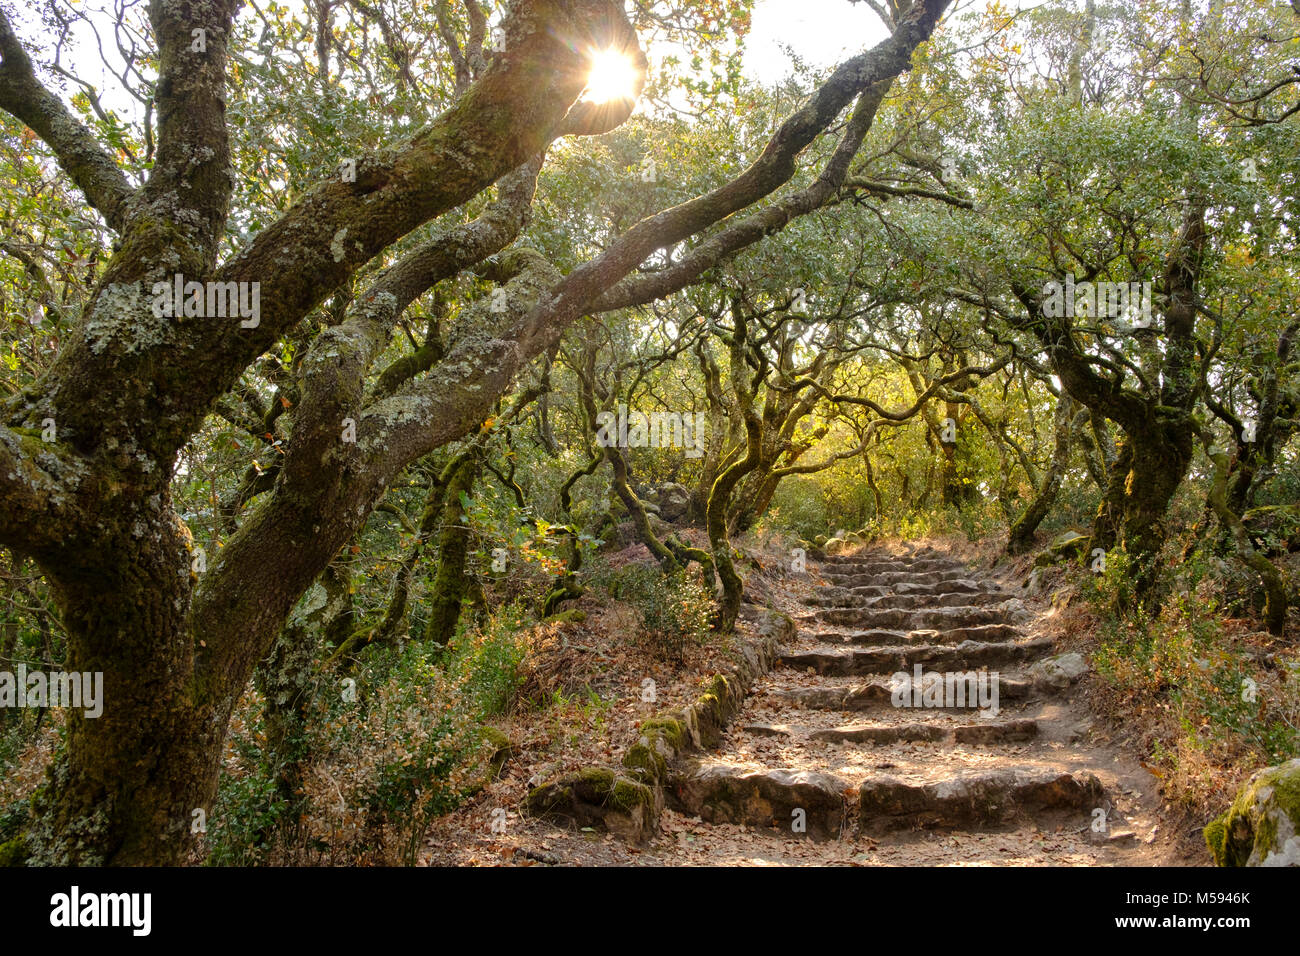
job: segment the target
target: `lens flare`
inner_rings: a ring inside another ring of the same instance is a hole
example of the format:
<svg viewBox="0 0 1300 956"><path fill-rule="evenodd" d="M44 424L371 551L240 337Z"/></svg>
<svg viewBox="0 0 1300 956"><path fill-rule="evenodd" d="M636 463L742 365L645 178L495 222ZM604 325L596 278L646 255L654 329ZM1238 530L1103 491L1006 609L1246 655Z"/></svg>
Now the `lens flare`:
<svg viewBox="0 0 1300 956"><path fill-rule="evenodd" d="M588 82L583 99L593 102L602 103L618 100L635 100L639 76L637 68L629 57L614 48L593 52Z"/></svg>

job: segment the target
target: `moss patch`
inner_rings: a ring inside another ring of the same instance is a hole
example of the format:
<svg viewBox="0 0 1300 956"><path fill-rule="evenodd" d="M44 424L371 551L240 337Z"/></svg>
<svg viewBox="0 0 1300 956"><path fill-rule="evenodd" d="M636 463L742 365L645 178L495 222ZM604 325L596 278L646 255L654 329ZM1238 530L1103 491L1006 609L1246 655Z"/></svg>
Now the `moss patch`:
<svg viewBox="0 0 1300 956"><path fill-rule="evenodd" d="M1260 771L1251 777L1226 812L1208 824L1203 832L1211 854L1217 866L1257 866L1300 865L1300 758Z"/></svg>
<svg viewBox="0 0 1300 956"><path fill-rule="evenodd" d="M30 855L24 838L20 836L0 844L0 867L16 867L25 865Z"/></svg>
<svg viewBox="0 0 1300 956"><path fill-rule="evenodd" d="M687 747L687 731L681 722L673 717L658 717L644 721L640 727L641 734L637 742L629 748L622 761L624 767L633 772L641 781L655 785L664 785L668 775L668 762Z"/></svg>

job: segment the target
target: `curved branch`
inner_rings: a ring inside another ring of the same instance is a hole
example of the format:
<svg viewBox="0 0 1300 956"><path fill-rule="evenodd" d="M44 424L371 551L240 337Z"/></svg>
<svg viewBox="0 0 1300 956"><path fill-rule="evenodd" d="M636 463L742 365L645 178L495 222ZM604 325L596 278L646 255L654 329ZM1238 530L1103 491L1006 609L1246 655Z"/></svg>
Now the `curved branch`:
<svg viewBox="0 0 1300 956"><path fill-rule="evenodd" d="M98 211L113 230L121 232L125 225L127 204L134 192L123 173L86 126L70 113L59 99L42 85L36 77L30 60L18 40L7 17L0 10L0 107L28 126L52 149L60 165L81 190L92 207Z"/></svg>

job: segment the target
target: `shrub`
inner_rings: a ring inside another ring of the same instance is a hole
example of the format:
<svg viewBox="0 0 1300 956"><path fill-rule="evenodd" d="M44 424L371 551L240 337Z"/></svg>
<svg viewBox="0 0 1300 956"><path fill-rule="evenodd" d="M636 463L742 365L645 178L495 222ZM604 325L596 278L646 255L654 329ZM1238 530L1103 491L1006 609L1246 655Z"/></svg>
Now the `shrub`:
<svg viewBox="0 0 1300 956"><path fill-rule="evenodd" d="M637 610L641 618L642 640L656 653L679 663L684 657L687 646L704 642L710 631L710 622L713 608L712 595L697 567L666 575L656 566L645 564L631 564L614 573L609 579L607 587L613 598L629 601Z"/></svg>
<svg viewBox="0 0 1300 956"><path fill-rule="evenodd" d="M1114 552L1103 574L1088 577L1101 631L1101 642L1093 660L1098 675L1120 694L1123 711L1151 722L1152 760L1164 766L1170 795L1192 804L1208 804L1220 799L1234 777L1253 769L1300 756L1300 681L1296 680L1294 655L1277 652L1273 667L1265 666L1263 648L1255 643L1260 636L1225 613L1224 582L1213 559L1196 556L1178 568L1174 580L1175 592L1167 596L1158 613L1120 610L1126 591L1126 563L1121 552Z"/></svg>
<svg viewBox="0 0 1300 956"><path fill-rule="evenodd" d="M335 677L317 679L310 709L300 794L284 795L275 782L279 756L268 749L262 722L263 703L259 695L250 694L233 730L234 753L226 765L208 836L211 864L296 863L400 863L414 865L423 835L433 818L454 808L486 782L486 750L480 722L507 706L517 685L522 650L512 650L511 630L519 621L497 617L497 626L484 634L460 635L451 663L438 664L434 650L416 642L401 649L374 649L355 676L355 693L342 693Z"/></svg>

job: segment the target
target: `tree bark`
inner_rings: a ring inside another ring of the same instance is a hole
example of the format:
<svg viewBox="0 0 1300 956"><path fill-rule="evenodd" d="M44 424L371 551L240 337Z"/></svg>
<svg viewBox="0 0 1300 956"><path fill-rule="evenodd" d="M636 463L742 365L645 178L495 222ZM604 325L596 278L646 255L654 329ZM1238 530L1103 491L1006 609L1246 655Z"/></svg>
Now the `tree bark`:
<svg viewBox="0 0 1300 956"><path fill-rule="evenodd" d="M1038 527L1050 511L1058 495L1069 464L1072 450L1072 431L1075 403L1063 392L1058 398L1055 417L1055 444L1052 458L1037 495L1011 526L1006 553L1014 555L1022 554L1030 549Z"/></svg>

